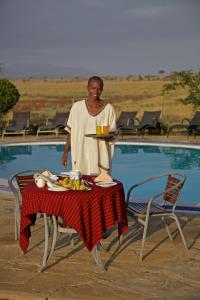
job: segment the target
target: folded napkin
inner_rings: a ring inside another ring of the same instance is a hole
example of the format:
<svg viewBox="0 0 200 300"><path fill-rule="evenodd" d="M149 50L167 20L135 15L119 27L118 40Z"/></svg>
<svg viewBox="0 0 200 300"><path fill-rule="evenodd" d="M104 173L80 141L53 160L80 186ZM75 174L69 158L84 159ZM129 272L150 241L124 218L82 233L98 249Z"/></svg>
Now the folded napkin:
<svg viewBox="0 0 200 300"><path fill-rule="evenodd" d="M53 174L49 171L47 170L41 173L41 174L45 176L52 176Z"/></svg>
<svg viewBox="0 0 200 300"><path fill-rule="evenodd" d="M102 171L104 172L100 173L101 174L97 176L94 180L96 182L112 182L113 180L111 176L106 172L108 171Z"/></svg>
<svg viewBox="0 0 200 300"><path fill-rule="evenodd" d="M51 177L55 176L51 173L52 172L46 171L40 174L41 173L38 173L34 174L34 178L36 183L38 187L43 187L45 184L45 182L48 186L53 188L54 187L58 187L58 186L55 182L55 180Z"/></svg>

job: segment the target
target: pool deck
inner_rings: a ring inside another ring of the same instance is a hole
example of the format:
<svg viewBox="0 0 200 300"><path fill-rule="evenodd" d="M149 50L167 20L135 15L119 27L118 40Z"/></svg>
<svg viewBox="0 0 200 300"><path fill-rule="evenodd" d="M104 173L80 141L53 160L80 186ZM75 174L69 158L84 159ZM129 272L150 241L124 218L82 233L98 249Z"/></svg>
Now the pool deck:
<svg viewBox="0 0 200 300"><path fill-rule="evenodd" d="M140 136L136 135L129 135L125 136L122 136L124 137L118 136L115 141L129 142L133 141L134 142L151 142L174 143L181 144L179 143L188 144L195 144L200 145L200 136L197 136L196 138L192 136L188 137L184 135L170 135L168 138L167 136L151 135ZM40 136L26 135L25 137L19 136L6 136L2 139L1 137L0 139L0 145L12 143L26 143L33 142L31 143L44 142L65 142L66 140L66 135L63 134L56 137L55 135L38 135Z"/></svg>
<svg viewBox="0 0 200 300"><path fill-rule="evenodd" d="M108 251L102 250L102 259L106 263L107 271L101 272L90 254L83 246L81 242L77 243L74 248L70 245L62 246L67 240L63 237L49 264L49 268L42 273L38 273L37 269L41 263L43 251L43 241L42 219L38 220L37 224L32 229L32 235L29 250L24 256L14 238L14 200L11 192L0 190L1 203L0 210L0 223L1 227L0 236L0 299L33 300L62 300L67 299L80 300L97 300L101 299L118 300L130 300L135 299L140 300L153 299L166 300L170 299L195 300L199 299L200 287L200 274L199 270L200 256L200 215L191 217L186 221L182 219L183 230L189 249L188 254L184 249L179 234L172 243L168 238L165 229L155 220L152 224L145 246L147 256L141 264L138 258L141 240L141 233L133 222L129 222L129 230L120 249L117 245L117 234L115 230L104 242L104 246ZM18 137L5 137L2 143L11 142L65 141L65 136L57 137L42 136L38 138L28 136L23 139ZM176 142L178 138L155 137L135 138L127 137L123 141L147 141ZM178 142L200 145L200 137L195 139L183 137L179 137ZM173 232L176 228L173 222L170 226ZM6 184L6 180L0 180L0 184Z"/></svg>

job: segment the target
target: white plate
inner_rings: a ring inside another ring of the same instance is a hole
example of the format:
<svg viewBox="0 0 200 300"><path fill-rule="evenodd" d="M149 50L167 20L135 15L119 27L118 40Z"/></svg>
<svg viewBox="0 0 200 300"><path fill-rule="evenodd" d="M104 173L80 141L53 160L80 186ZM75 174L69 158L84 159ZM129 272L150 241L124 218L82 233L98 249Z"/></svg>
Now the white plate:
<svg viewBox="0 0 200 300"><path fill-rule="evenodd" d="M51 175L47 177L53 182L56 182L58 180L58 176L56 175Z"/></svg>
<svg viewBox="0 0 200 300"><path fill-rule="evenodd" d="M48 187L48 190L51 191L67 191L68 189L64 187L60 186L56 187Z"/></svg>
<svg viewBox="0 0 200 300"><path fill-rule="evenodd" d="M96 185L102 187L110 187L118 184L116 183L118 182L111 181L113 182L97 182Z"/></svg>
<svg viewBox="0 0 200 300"><path fill-rule="evenodd" d="M66 177L70 176L71 172L61 172L60 171L59 176L64 177Z"/></svg>

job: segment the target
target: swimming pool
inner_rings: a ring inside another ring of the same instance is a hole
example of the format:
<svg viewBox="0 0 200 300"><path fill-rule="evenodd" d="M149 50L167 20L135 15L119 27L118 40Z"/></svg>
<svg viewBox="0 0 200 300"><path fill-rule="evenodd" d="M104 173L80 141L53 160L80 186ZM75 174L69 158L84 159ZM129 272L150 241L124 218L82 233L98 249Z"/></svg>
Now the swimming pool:
<svg viewBox="0 0 200 300"><path fill-rule="evenodd" d="M148 177L167 172L181 172L187 175L187 179L182 194L182 202L189 204L200 203L200 148L192 149L186 146L182 147L178 146L159 145L133 144L120 143L116 145L112 171L113 177L120 180L124 183L125 190L127 193L128 188L135 183ZM0 146L0 178L6 178L16 171L23 169L36 168L47 169L56 173L66 170L61 166L60 162L64 147L63 143L55 144L29 144ZM71 168L71 161L68 169L69 171Z"/></svg>

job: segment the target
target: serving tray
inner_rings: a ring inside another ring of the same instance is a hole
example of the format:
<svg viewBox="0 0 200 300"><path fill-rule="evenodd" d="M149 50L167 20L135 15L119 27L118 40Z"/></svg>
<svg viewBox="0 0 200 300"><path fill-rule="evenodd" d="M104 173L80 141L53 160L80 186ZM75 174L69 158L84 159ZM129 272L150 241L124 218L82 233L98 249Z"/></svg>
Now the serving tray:
<svg viewBox="0 0 200 300"><path fill-rule="evenodd" d="M100 139L104 138L107 139L105 138L110 138L115 136L118 134L115 132L111 132L107 135L103 134L100 135L99 133L99 135L95 134L85 134L86 137L98 138L102 138Z"/></svg>

